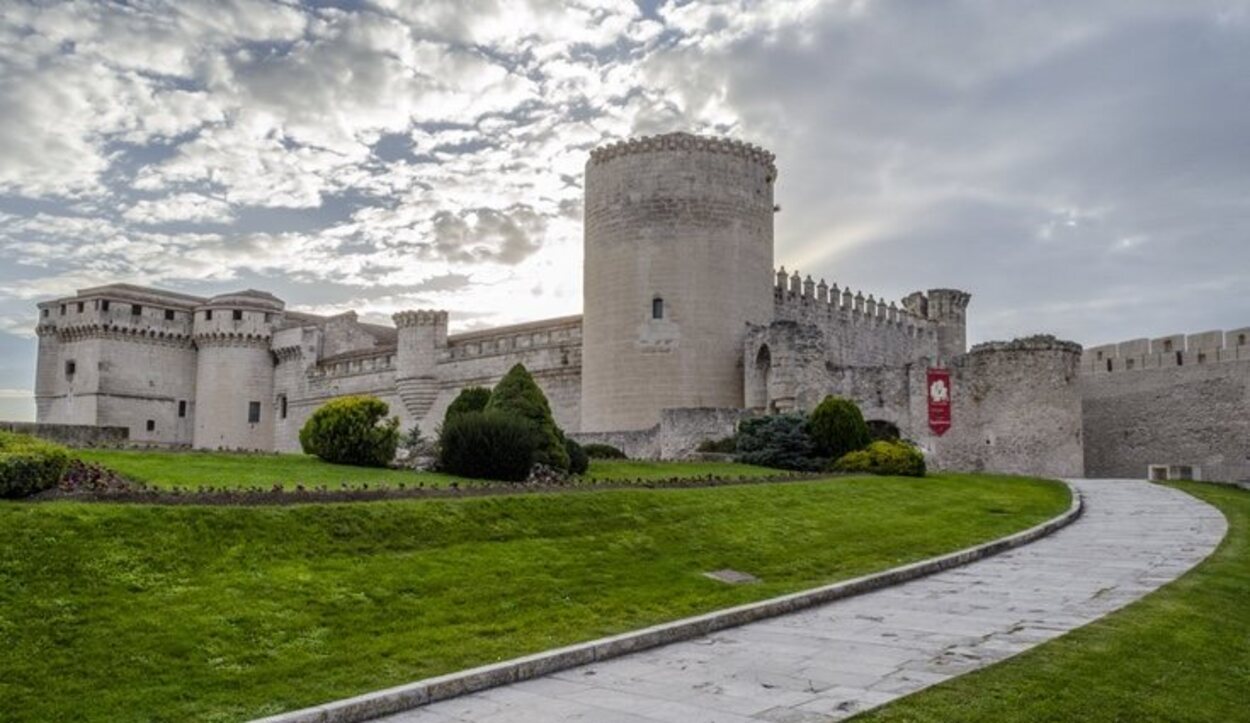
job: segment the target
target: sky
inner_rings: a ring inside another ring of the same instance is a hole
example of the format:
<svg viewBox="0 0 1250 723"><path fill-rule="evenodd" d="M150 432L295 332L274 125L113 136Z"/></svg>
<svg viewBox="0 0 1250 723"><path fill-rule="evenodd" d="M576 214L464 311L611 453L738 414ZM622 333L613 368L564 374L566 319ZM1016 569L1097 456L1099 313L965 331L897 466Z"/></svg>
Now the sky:
<svg viewBox="0 0 1250 723"><path fill-rule="evenodd" d="M608 0L379 0L372 2L221 0L37 3L8 0L0 5L0 419L32 418L35 302L103 283L130 282L207 295L242 288L269 289L294 309L326 313L356 309L366 320L385 321L400 308L448 308L455 331L581 312L581 177L590 148L629 136L675 131L727 135L764 146L777 154L776 264L891 300L933 286L971 291L969 338L973 342L1047 332L1087 344L1250 325L1250 0L794 0L693 2Z"/></svg>

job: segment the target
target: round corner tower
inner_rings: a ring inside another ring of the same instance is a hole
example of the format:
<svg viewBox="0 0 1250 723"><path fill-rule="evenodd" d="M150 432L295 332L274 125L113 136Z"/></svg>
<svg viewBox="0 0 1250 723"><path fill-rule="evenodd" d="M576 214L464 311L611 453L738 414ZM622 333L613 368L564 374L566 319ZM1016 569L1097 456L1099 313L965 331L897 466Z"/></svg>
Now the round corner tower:
<svg viewBox="0 0 1250 723"><path fill-rule="evenodd" d="M221 449L272 450L274 435L274 360L271 350L273 331L283 315L284 303L269 293L249 290L216 296L194 310L194 339L198 350L193 445L197 449Z"/></svg>
<svg viewBox="0 0 1250 723"><path fill-rule="evenodd" d="M641 430L655 425L664 407L743 407L742 350L748 323L766 324L773 319L772 276L775 156L759 147L733 140L676 133L608 145L591 151L585 175L582 432Z"/></svg>

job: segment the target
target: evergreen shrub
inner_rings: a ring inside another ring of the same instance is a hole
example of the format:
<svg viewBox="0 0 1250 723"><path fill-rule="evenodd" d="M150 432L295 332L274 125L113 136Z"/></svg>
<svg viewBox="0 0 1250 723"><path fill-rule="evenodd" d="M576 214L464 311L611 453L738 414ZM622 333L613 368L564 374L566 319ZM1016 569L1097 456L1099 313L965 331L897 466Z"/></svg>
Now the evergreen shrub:
<svg viewBox="0 0 1250 723"><path fill-rule="evenodd" d="M330 463L369 467L384 467L394 459L400 436L398 417L386 418L390 407L384 402L372 396L349 396L331 400L316 410L300 430L299 438L303 451Z"/></svg>
<svg viewBox="0 0 1250 723"><path fill-rule="evenodd" d="M828 395L812 412L810 418L810 431L817 455L836 460L853 451L864 449L872 441L868 427L857 405L850 400Z"/></svg>
<svg viewBox="0 0 1250 723"><path fill-rule="evenodd" d="M836 461L833 466L835 471L866 473L881 475L923 477L926 473L926 466L923 453L915 446L905 441L877 441L870 444L866 449L850 452Z"/></svg>
<svg viewBox="0 0 1250 723"><path fill-rule="evenodd" d="M608 444L598 443L591 443L583 446L583 449L590 459L626 459L627 457L623 451L616 447Z"/></svg>
<svg viewBox="0 0 1250 723"><path fill-rule="evenodd" d="M54 487L59 483L70 462L69 452L63 447L28 435L0 432L0 497L7 498L25 497Z"/></svg>
<svg viewBox="0 0 1250 723"><path fill-rule="evenodd" d="M568 471L570 466L569 456L563 441L563 434L555 423L547 399L524 366L518 363L507 373L495 387L484 411L494 411L514 416L533 425L537 435L537 443L533 461L563 471Z"/></svg>
<svg viewBox="0 0 1250 723"><path fill-rule="evenodd" d="M789 470L808 471L819 470L822 466L808 429L808 419L800 414L788 413L744 420L738 427L736 461L743 463Z"/></svg>
<svg viewBox="0 0 1250 723"><path fill-rule="evenodd" d="M566 450L570 460L569 472L577 475L581 475L587 472L589 465L589 458L584 448L574 440L566 437L564 441Z"/></svg>
<svg viewBox="0 0 1250 723"><path fill-rule="evenodd" d="M538 445L538 431L530 421L496 410L466 412L451 416L442 426L439 442L439 471L471 478L519 482L527 479L535 462L535 455Z"/></svg>

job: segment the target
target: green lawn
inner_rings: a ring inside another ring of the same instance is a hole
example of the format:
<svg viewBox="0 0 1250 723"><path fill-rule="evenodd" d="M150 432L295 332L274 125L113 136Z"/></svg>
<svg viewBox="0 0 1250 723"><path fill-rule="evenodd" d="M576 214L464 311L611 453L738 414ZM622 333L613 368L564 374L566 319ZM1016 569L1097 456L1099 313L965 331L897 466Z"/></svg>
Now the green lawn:
<svg viewBox="0 0 1250 723"><path fill-rule="evenodd" d="M926 479L848 477L830 481L663 490L629 489L582 493L267 507L181 507L68 502L0 503L0 707L5 720L168 721L234 721L290 709L884 569L1018 531L1064 511L1069 501L1067 488L1051 481L938 474ZM762 584L735 587L708 580L699 573L728 567L758 575Z"/></svg>
<svg viewBox="0 0 1250 723"><path fill-rule="evenodd" d="M1005 662L927 690L860 717L855 721L979 721L1035 723L1040 721L1149 722L1218 722L1250 720L1250 493L1233 488L1185 482L1176 486L1220 508L1229 521L1229 532L1219 549L1205 562L1175 582L1120 611Z"/></svg>
<svg viewBox="0 0 1250 723"><path fill-rule="evenodd" d="M335 489L347 484L355 486L368 483L371 487L407 485L443 486L458 479L454 476L428 472L365 468L328 464L312 456L297 454L255 454L121 450L76 450L75 454L84 460L104 465L133 480L159 487L179 487L194 489L202 486L238 488L261 487L267 489L278 483L290 489L299 483L311 488L322 486ZM774 476L784 473L777 470L731 463L709 462L659 462L624 460L593 460L587 478L606 481L716 476L729 478Z"/></svg>

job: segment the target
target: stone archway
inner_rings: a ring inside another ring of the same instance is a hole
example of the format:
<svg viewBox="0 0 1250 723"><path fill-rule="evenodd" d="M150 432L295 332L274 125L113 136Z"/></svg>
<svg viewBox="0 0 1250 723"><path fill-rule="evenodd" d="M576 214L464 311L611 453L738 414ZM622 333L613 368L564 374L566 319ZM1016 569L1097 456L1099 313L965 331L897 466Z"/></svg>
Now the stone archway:
<svg viewBox="0 0 1250 723"><path fill-rule="evenodd" d="M769 410L769 396L768 391L772 368L772 354L768 344L763 344L758 348L753 359L749 361L745 394L745 408L756 410Z"/></svg>

